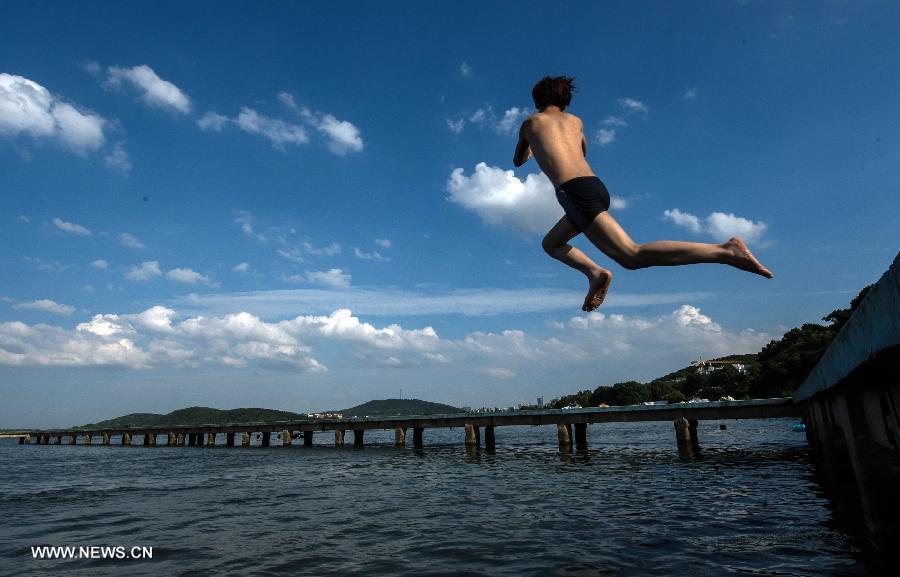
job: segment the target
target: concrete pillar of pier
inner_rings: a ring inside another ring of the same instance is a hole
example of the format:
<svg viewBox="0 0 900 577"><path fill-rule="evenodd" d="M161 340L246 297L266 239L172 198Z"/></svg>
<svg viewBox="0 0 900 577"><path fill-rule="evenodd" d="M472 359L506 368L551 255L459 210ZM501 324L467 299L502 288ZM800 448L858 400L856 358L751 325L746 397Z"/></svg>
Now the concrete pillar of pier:
<svg viewBox="0 0 900 577"><path fill-rule="evenodd" d="M303 444L305 447L309 447L313 446L313 438L314 432L311 430L307 431L303 431Z"/></svg>
<svg viewBox="0 0 900 577"><path fill-rule="evenodd" d="M70 434L69 443L70 445L74 445L77 444L77 434L72 434L71 436Z"/></svg>
<svg viewBox="0 0 900 577"><path fill-rule="evenodd" d="M572 432L570 424L558 424L557 427L558 441L560 449L567 449L571 447L572 443Z"/></svg>
<svg viewBox="0 0 900 577"><path fill-rule="evenodd" d="M335 437L334 443L336 447L343 447L344 443L345 431L340 429L335 429L334 433Z"/></svg>
<svg viewBox="0 0 900 577"><path fill-rule="evenodd" d="M230 433L226 433L226 447L234 447L235 445L235 433L233 432L228 432Z"/></svg>
<svg viewBox="0 0 900 577"><path fill-rule="evenodd" d="M62 444L62 435L54 435L53 437L55 444L60 445ZM44 444L50 444L48 443L50 442L46 443Z"/></svg>
<svg viewBox="0 0 900 577"><path fill-rule="evenodd" d="M494 426L486 426L484 429L484 439L485 447L492 450L495 446L495 430Z"/></svg>
<svg viewBox="0 0 900 577"><path fill-rule="evenodd" d="M184 446L185 444L185 436L183 432L179 432L175 434L175 446Z"/></svg>
<svg viewBox="0 0 900 577"><path fill-rule="evenodd" d="M261 445L264 447L269 447L270 445L270 441L271 433L269 432L263 432L262 435L262 441Z"/></svg>
<svg viewBox="0 0 900 577"><path fill-rule="evenodd" d="M175 446L177 442L177 437L175 433L173 432L168 432L167 435L167 446Z"/></svg>
<svg viewBox="0 0 900 577"><path fill-rule="evenodd" d="M694 456L694 445L691 440L690 423L685 417L679 417L674 420L674 425L679 454L684 458L690 458Z"/></svg>
<svg viewBox="0 0 900 577"><path fill-rule="evenodd" d="M92 435L90 434L85 434L84 436L83 443L86 445L91 445L92 443Z"/></svg>
<svg viewBox="0 0 900 577"><path fill-rule="evenodd" d="M251 439L251 434L248 432L243 432L242 435L241 446L244 448L250 447Z"/></svg>
<svg viewBox="0 0 900 577"><path fill-rule="evenodd" d="M405 446L406 438L406 427L399 427L395 429L395 446L400 447Z"/></svg>
<svg viewBox="0 0 900 577"><path fill-rule="evenodd" d="M22 436L18 437L18 444L25 444L26 440L28 437L27 437Z"/></svg>
<svg viewBox="0 0 900 577"><path fill-rule="evenodd" d="M354 429L354 446L358 447L363 446L364 434L364 429Z"/></svg>
<svg viewBox="0 0 900 577"><path fill-rule="evenodd" d="M102 434L102 444L105 445L110 445L111 443L111 437L110 433L106 432L105 432L103 433Z"/></svg>
<svg viewBox="0 0 900 577"><path fill-rule="evenodd" d="M208 432L206 435L206 446L209 447L213 447L215 446L216 438L216 433L214 432Z"/></svg>
<svg viewBox="0 0 900 577"><path fill-rule="evenodd" d="M420 427L414 427L414 448L419 449L423 449L423 435L424 429Z"/></svg>
<svg viewBox="0 0 900 577"><path fill-rule="evenodd" d="M196 446L197 444L197 434L195 433L188 433L188 437L187 444L189 446Z"/></svg>
<svg viewBox="0 0 900 577"><path fill-rule="evenodd" d="M149 442L148 445L152 447L156 447L157 445L157 434L155 433L148 433Z"/></svg>
<svg viewBox="0 0 900 577"><path fill-rule="evenodd" d="M132 435L129 433L123 433L122 436L122 445L129 446L131 445L132 441Z"/></svg>
<svg viewBox="0 0 900 577"><path fill-rule="evenodd" d="M282 430L282 447L290 447L292 440L291 431L287 430Z"/></svg>
<svg viewBox="0 0 900 577"><path fill-rule="evenodd" d="M143 434L143 438L142 445L145 446L150 446L151 440L151 434L146 432Z"/></svg>
<svg viewBox="0 0 900 577"><path fill-rule="evenodd" d="M695 448L699 448L699 440L697 431L698 427L698 419L690 419L688 422L689 428L689 432L690 440L692 444Z"/></svg>
<svg viewBox="0 0 900 577"><path fill-rule="evenodd" d="M480 432L479 427L473 425L467 424L465 427L465 434L466 432L465 443L466 445L476 447L480 445Z"/></svg>
<svg viewBox="0 0 900 577"><path fill-rule="evenodd" d="M587 448L587 423L575 423L574 426L575 443L577 447L582 448Z"/></svg>

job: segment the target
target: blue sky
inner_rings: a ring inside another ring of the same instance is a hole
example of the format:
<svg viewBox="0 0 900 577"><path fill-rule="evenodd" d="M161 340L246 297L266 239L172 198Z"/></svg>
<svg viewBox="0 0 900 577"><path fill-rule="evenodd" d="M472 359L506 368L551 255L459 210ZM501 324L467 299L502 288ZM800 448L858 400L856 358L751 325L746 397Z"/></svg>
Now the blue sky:
<svg viewBox="0 0 900 577"><path fill-rule="evenodd" d="M305 411L346 407L373 398L406 396L471 406L511 405L623 380L653 378L703 357L756 350L788 329L846 305L861 287L876 280L897 254L900 150L900 7L890 2L738 2L692 3L573 3L550 17L540 3L159 3L30 2L6 11L0 67L0 355L0 426L69 425L134 412L164 412L194 404L222 407L259 406ZM609 301L594 314L581 313L585 279L542 253L539 239L561 214L550 186L533 161L516 170L510 165L518 125L532 110L530 86L543 75L575 74L579 85L570 110L584 119L590 163L614 196L613 213L635 240L680 239L714 242L740 233L777 277L770 281L718 265L624 271L579 239L574 242L615 272Z"/></svg>

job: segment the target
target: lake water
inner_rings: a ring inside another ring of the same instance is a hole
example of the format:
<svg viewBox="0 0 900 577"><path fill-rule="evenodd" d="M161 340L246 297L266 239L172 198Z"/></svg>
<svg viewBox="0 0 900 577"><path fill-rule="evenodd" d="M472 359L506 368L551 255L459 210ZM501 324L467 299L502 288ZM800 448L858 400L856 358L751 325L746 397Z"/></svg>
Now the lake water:
<svg viewBox="0 0 900 577"><path fill-rule="evenodd" d="M841 533L816 478L804 434L791 431L791 419L742 421L700 422L700 458L679 458L671 422L589 425L587 452L559 452L555 427L497 427L495 452L466 450L463 429L425 431L425 449L393 448L393 431L367 431L365 448L334 448L332 434L316 434L316 447L228 449L100 446L21 446L10 440L0 444L0 575L317 575L485 576L706 575L871 575L857 538ZM152 559L32 559L32 545L153 547Z"/></svg>

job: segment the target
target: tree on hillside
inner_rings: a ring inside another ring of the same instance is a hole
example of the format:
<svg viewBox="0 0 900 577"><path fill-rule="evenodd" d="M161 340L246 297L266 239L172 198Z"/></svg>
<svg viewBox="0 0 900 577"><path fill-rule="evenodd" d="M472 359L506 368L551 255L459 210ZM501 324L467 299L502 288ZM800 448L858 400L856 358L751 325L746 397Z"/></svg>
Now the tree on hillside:
<svg viewBox="0 0 900 577"><path fill-rule="evenodd" d="M615 384L611 386L598 386L590 396L589 400L590 406L597 406L602 403L612 406L618 406L639 404L642 402L650 400L651 395L649 385L644 384L634 381L628 381Z"/></svg>

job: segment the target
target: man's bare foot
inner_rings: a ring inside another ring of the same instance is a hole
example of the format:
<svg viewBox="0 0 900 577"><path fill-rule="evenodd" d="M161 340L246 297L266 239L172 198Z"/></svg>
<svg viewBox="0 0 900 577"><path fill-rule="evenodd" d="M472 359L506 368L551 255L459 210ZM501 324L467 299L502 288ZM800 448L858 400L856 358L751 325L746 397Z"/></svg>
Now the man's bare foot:
<svg viewBox="0 0 900 577"><path fill-rule="evenodd" d="M773 274L758 261L752 254L744 242L738 237L732 237L730 240L722 244L722 248L729 250L733 257L731 264L737 268L763 276L767 278L772 278Z"/></svg>
<svg viewBox="0 0 900 577"><path fill-rule="evenodd" d="M589 289L583 305L582 310L588 312L595 310L603 303L612 279L612 272L601 268L589 277Z"/></svg>

